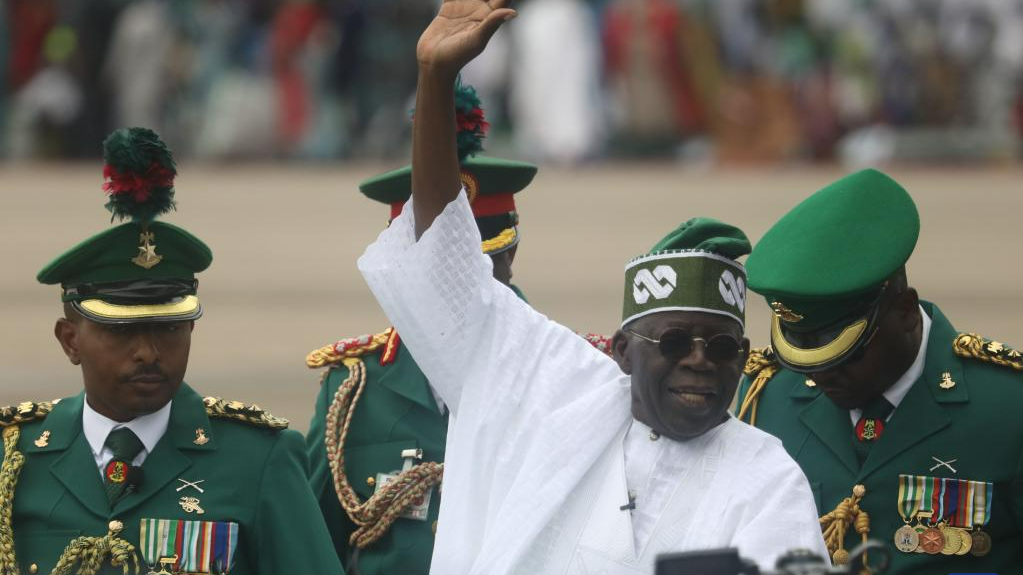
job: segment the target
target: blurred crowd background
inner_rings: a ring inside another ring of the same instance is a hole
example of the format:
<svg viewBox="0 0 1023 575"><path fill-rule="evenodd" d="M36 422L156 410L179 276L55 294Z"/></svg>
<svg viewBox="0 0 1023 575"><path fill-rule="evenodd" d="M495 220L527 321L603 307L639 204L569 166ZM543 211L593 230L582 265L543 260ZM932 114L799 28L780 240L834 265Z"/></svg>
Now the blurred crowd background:
<svg viewBox="0 0 1023 575"><path fill-rule="evenodd" d="M1023 135L1023 0L524 0L513 3L521 15L463 75L480 90L492 126L491 151L542 162L571 164L606 158L657 157L697 164L832 161L870 166L887 161L1019 162ZM228 159L386 160L406 157L416 75L415 42L437 8L434 0L4 0L0 21L0 157L12 159L90 158L99 155L102 138L116 126L139 125L155 127L181 158Z"/></svg>

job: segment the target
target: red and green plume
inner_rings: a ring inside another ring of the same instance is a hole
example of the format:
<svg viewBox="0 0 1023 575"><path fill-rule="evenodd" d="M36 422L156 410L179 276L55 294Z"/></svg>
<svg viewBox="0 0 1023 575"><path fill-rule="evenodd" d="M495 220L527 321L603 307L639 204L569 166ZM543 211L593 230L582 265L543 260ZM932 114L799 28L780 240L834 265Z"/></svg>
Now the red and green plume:
<svg viewBox="0 0 1023 575"><path fill-rule="evenodd" d="M171 152L154 131L146 128L133 127L120 129L112 133L104 142L104 179L103 189L110 197L105 206L112 214L112 218L126 219L145 224L174 208L174 179L176 175L176 166Z"/></svg>
<svg viewBox="0 0 1023 575"><path fill-rule="evenodd" d="M485 118L480 99L472 86L461 83L460 78L456 84L455 99L457 130L457 148L460 162L483 151L482 141L486 135L489 125Z"/></svg>

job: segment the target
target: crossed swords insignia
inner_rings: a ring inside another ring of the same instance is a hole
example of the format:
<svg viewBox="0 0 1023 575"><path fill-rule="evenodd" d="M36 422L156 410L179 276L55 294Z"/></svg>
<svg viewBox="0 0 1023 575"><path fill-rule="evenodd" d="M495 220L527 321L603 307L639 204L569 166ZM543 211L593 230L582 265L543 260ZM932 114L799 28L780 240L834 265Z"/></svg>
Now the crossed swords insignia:
<svg viewBox="0 0 1023 575"><path fill-rule="evenodd" d="M193 482L178 478L180 479L176 479L183 484L176 489L177 493L189 487L196 489L201 493L204 493L204 489L197 484L205 482L205 480L198 480Z"/></svg>

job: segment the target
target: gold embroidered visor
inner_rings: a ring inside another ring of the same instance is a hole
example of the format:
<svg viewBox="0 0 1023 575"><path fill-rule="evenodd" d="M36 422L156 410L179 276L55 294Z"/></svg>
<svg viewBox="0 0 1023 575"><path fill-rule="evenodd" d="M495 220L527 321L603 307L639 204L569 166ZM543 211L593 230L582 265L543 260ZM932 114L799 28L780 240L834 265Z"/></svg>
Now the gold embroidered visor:
<svg viewBox="0 0 1023 575"><path fill-rule="evenodd" d="M203 309L198 297L194 295L179 297L169 302L157 304L123 305L110 303L99 299L94 299L72 302L73 307L86 318L99 323L111 324L126 323L161 322L192 321L202 316Z"/></svg>

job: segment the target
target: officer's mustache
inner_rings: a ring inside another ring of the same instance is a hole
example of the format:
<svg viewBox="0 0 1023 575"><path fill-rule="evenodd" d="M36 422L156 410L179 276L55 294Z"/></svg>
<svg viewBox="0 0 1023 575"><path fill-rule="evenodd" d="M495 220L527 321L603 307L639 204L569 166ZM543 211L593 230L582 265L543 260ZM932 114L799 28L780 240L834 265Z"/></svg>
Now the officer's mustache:
<svg viewBox="0 0 1023 575"><path fill-rule="evenodd" d="M159 364L149 364L140 366L134 370L132 374L125 378L125 381L140 380L154 380L158 379L165 380L167 379L167 375L161 368Z"/></svg>

